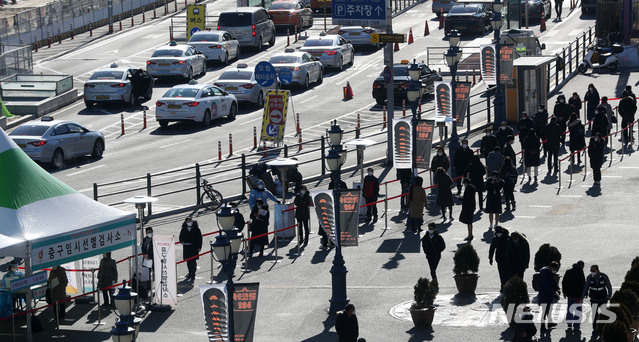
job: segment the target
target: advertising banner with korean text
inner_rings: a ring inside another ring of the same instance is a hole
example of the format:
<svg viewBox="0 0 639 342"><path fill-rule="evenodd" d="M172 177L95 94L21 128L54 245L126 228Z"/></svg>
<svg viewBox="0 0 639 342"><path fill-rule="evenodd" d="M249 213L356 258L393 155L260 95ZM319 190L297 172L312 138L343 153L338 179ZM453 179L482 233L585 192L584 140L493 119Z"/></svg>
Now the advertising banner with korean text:
<svg viewBox="0 0 639 342"><path fill-rule="evenodd" d="M32 266L34 270L46 268L104 253L133 245L135 234L135 214L117 221L104 225L89 227L85 230L78 233L62 235L50 238L45 238L41 240L37 240L33 242L31 255L32 261Z"/></svg>
<svg viewBox="0 0 639 342"><path fill-rule="evenodd" d="M290 93L286 90L282 91L268 90L266 97L266 102L262 121L261 136L261 141L268 141L281 142L285 131L286 119Z"/></svg>
<svg viewBox="0 0 639 342"><path fill-rule="evenodd" d="M324 191L311 191L311 195L319 223L321 227L329 238L333 241L334 244L337 244L335 235L334 204L333 190L326 190Z"/></svg>
<svg viewBox="0 0 639 342"><path fill-rule="evenodd" d="M469 104L469 100L470 92L472 86L472 82L455 82L455 119L457 127L462 127L464 123L466 116Z"/></svg>
<svg viewBox="0 0 639 342"><path fill-rule="evenodd" d="M205 29L206 8L206 4L189 4L187 7L187 35L186 40L188 41L194 33Z"/></svg>
<svg viewBox="0 0 639 342"><path fill-rule="evenodd" d="M255 319L256 321L256 312L258 300L259 283L235 283L233 288L231 289L233 301L233 318L234 340L236 342L253 342Z"/></svg>
<svg viewBox="0 0 639 342"><path fill-rule="evenodd" d="M439 81L434 83L435 90L436 110L436 116L440 117L451 118L452 120L452 97L451 86L450 82L443 82Z"/></svg>
<svg viewBox="0 0 639 342"><path fill-rule="evenodd" d="M413 151L412 144L412 129L411 118L394 119L392 120L393 128L393 136L394 140L393 151L393 162L395 168L412 168L412 155Z"/></svg>
<svg viewBox="0 0 639 342"><path fill-rule="evenodd" d="M155 292L154 302L164 305L177 306L177 276L175 254L175 239L173 235L153 235L153 265L155 276L154 292Z"/></svg>
<svg viewBox="0 0 639 342"><path fill-rule="evenodd" d="M513 85L513 64L515 56L515 48L511 45L500 45L499 74L500 84L504 84Z"/></svg>
<svg viewBox="0 0 639 342"><path fill-rule="evenodd" d="M199 286L200 296L202 302L204 318L209 341L212 342L229 342L229 321L228 294L226 284L212 284Z"/></svg>
<svg viewBox="0 0 639 342"><path fill-rule="evenodd" d="M494 44L489 44L487 45L480 45L480 60L481 74L482 78L486 85L496 85L496 53Z"/></svg>
<svg viewBox="0 0 639 342"><path fill-rule="evenodd" d="M360 198L361 189L345 189L340 191L340 199L339 197L340 205L340 240L341 246L358 246L358 233Z"/></svg>
<svg viewBox="0 0 639 342"><path fill-rule="evenodd" d="M430 165L430 158L432 146L432 142L435 124L435 120L417 120L416 127L415 148L414 148L416 156L415 157L415 167L423 169L429 169Z"/></svg>

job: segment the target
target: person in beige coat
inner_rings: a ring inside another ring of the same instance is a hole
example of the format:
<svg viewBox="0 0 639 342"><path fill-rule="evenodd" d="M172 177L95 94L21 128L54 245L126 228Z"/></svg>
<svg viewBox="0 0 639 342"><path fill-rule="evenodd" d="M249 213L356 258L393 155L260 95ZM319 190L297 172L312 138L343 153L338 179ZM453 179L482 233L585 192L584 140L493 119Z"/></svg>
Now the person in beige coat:
<svg viewBox="0 0 639 342"><path fill-rule="evenodd" d="M51 303L56 303L55 307L55 311L58 316L59 320L64 320L65 316L65 302L60 302L66 299L66 289L68 281L65 268L58 266L53 266L48 278L48 288L50 289L51 299Z"/></svg>
<svg viewBox="0 0 639 342"><path fill-rule="evenodd" d="M422 231L421 226L423 222L423 209L426 208L428 209L428 202L427 198L426 193L422 186L423 184L423 178L417 176L414 183L410 188L407 197L409 205L409 210L408 227L410 227L413 232Z"/></svg>

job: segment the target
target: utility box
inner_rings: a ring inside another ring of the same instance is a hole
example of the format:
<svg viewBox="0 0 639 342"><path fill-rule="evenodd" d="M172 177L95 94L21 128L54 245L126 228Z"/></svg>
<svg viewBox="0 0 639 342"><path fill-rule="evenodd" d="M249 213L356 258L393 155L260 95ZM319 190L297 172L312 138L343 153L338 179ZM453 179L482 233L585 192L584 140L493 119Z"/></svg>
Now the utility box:
<svg viewBox="0 0 639 342"><path fill-rule="evenodd" d="M595 37L604 43L600 46L607 46L616 42L620 43L622 40L622 16L621 16L623 5L623 0L604 0L606 1L599 0L597 3L596 14Z"/></svg>

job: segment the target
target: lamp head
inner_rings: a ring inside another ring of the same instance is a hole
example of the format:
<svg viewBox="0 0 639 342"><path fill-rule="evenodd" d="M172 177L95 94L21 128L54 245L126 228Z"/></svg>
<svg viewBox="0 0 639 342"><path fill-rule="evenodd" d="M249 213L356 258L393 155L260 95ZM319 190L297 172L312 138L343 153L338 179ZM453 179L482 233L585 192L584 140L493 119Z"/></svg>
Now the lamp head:
<svg viewBox="0 0 639 342"><path fill-rule="evenodd" d="M341 165L340 161L341 159L340 153L339 153L337 149L333 148L331 148L328 153L326 157L327 164L330 171L334 171L338 170Z"/></svg>
<svg viewBox="0 0 639 342"><path fill-rule="evenodd" d="M460 45L461 39L461 35L458 30L454 29L452 29L449 33L448 37L449 39L449 46L452 47L457 47Z"/></svg>
<svg viewBox="0 0 639 342"><path fill-rule="evenodd" d="M444 56L447 66L451 67L455 66L455 65L457 61L457 56L458 54L454 47L452 47L448 49Z"/></svg>
<svg viewBox="0 0 639 342"><path fill-rule="evenodd" d="M123 286L118 288L118 292L113 298L116 309L121 316L129 316L134 310L134 305L137 294L132 292L131 293L131 288L126 286L126 281L123 281Z"/></svg>
<svg viewBox="0 0 639 342"><path fill-rule="evenodd" d="M226 232L232 230L233 228L235 218L233 213L232 208L225 203L216 214L219 227Z"/></svg>
<svg viewBox="0 0 639 342"><path fill-rule="evenodd" d="M343 134L343 130L339 127L341 126L337 125L336 120L334 120L330 130L327 131L331 145L340 145L342 140Z"/></svg>
<svg viewBox="0 0 639 342"><path fill-rule="evenodd" d="M407 98L409 102L414 102L419 98L421 87L420 83L416 81L412 81L407 88Z"/></svg>
<svg viewBox="0 0 639 342"><path fill-rule="evenodd" d="M215 259L219 262L225 262L228 258L231 251L231 247L229 239L227 235L219 234L216 238L215 242L211 242L211 247L212 253Z"/></svg>
<svg viewBox="0 0 639 342"><path fill-rule="evenodd" d="M502 10L504 5L500 0L495 0L495 2L493 4L493 8L494 12L499 12L500 14Z"/></svg>
<svg viewBox="0 0 639 342"><path fill-rule="evenodd" d="M491 27L495 30L496 30L500 29L503 23L503 21L501 13L499 11L495 11L493 16L491 19Z"/></svg>
<svg viewBox="0 0 639 342"><path fill-rule="evenodd" d="M414 59L412 64L408 67L408 71L410 78L414 81L418 81L421 71L419 65L417 64L415 59Z"/></svg>

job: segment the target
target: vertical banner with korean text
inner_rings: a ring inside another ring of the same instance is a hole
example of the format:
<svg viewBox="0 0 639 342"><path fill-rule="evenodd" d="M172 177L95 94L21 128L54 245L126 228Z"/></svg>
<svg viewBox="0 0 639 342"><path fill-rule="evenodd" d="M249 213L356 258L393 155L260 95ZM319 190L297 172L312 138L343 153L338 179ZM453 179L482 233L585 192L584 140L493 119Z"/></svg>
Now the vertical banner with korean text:
<svg viewBox="0 0 639 342"><path fill-rule="evenodd" d="M472 82L455 82L455 119L457 127L462 127L464 123L468 109L470 92L472 86Z"/></svg>
<svg viewBox="0 0 639 342"><path fill-rule="evenodd" d="M199 286L200 295L202 303L205 322L208 338L210 342L229 342L229 319L228 294L226 284L212 284Z"/></svg>
<svg viewBox="0 0 639 342"><path fill-rule="evenodd" d="M154 302L160 304L173 306L177 306L177 277L175 255L175 240L173 235L153 235L153 254L155 281L154 285L155 293Z"/></svg>
<svg viewBox="0 0 639 342"><path fill-rule="evenodd" d="M413 151L412 146L412 129L411 118L404 118L400 119L392 119L393 129L394 144L393 153L393 162L395 168L412 168L412 155Z"/></svg>
<svg viewBox="0 0 639 342"><path fill-rule="evenodd" d="M439 81L434 83L435 90L436 110L436 116L441 117L448 118L452 118L452 97L451 86L450 82L443 82Z"/></svg>
<svg viewBox="0 0 639 342"><path fill-rule="evenodd" d="M415 157L415 167L423 169L430 169L430 158L432 146L432 142L435 123L435 120L417 120L416 127L415 148L414 148L416 156Z"/></svg>
<svg viewBox="0 0 639 342"><path fill-rule="evenodd" d="M81 272L83 286L85 292L90 292L94 290L94 286L97 287L97 278L95 280L95 285L94 281L91 271L87 272ZM81 260L81 266L78 268L86 270L94 269L98 270L99 268L100 258L97 256L93 256ZM95 272L96 277L97 277L97 271Z"/></svg>
<svg viewBox="0 0 639 342"><path fill-rule="evenodd" d="M284 136L289 98L290 93L286 90L282 91L268 90L266 97L266 102L262 121L261 140L264 141L268 141L281 142Z"/></svg>
<svg viewBox="0 0 639 342"><path fill-rule="evenodd" d="M328 237L332 240L334 244L338 243L335 236L334 203L333 190L327 190L325 191L311 191L311 195L320 226L324 231Z"/></svg>
<svg viewBox="0 0 639 342"><path fill-rule="evenodd" d="M500 84L504 84L513 85L513 65L515 54L515 48L511 45L500 45L500 49L499 70L500 74L499 76Z"/></svg>
<svg viewBox="0 0 639 342"><path fill-rule="evenodd" d="M357 246L358 244L359 205L360 206L359 200L361 191L359 189L355 189L351 190L345 189L340 189L340 240L341 246Z"/></svg>
<svg viewBox="0 0 639 342"><path fill-rule="evenodd" d="M484 81L486 85L496 85L496 77L497 79L496 70L496 59L495 44L490 44L486 45L480 45L480 60L481 74Z"/></svg>
<svg viewBox="0 0 639 342"><path fill-rule="evenodd" d="M234 342L253 342L254 328L256 317L256 312L258 300L259 283L235 283L233 288L231 289L233 301L233 318Z"/></svg>

